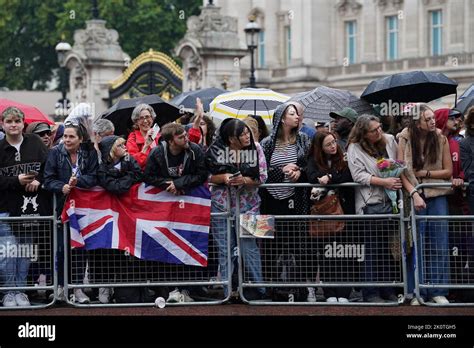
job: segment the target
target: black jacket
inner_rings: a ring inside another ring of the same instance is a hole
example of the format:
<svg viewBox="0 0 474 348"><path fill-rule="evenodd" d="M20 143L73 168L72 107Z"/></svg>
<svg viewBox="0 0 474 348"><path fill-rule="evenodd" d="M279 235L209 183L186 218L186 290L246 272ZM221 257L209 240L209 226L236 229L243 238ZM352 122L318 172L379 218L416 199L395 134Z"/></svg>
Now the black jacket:
<svg viewBox="0 0 474 348"><path fill-rule="evenodd" d="M273 120L273 126L272 133L267 137L262 140L261 145L263 149L267 163L268 169L268 178L266 183L282 183L284 179L284 174L281 167L277 167L271 166L271 158L276 146L277 138L280 125L285 111L291 102L288 102L277 107L274 113ZM307 182L306 173L307 159L307 155L311 145L311 140L307 135L301 132L298 132L296 140L297 152L297 161L296 165L301 168L301 174L298 183L303 183ZM295 199L301 202L301 209L297 209L297 214L307 214L309 210L309 190L306 188L297 188L295 191ZM262 202L264 205L266 202Z"/></svg>
<svg viewBox="0 0 474 348"><path fill-rule="evenodd" d="M108 191L114 194L121 194L126 192L136 183L140 182L143 178L143 174L140 167L135 159L131 156L126 156L120 159L120 169L115 168L116 163L112 163L110 159L109 154L114 143L119 137L115 136L107 136L100 142L100 148L102 155L102 160L98 170L98 184Z"/></svg>
<svg viewBox="0 0 474 348"><path fill-rule="evenodd" d="M315 184L319 184L318 178L326 175L331 174L332 178L329 184L336 184L349 183L353 182L352 176L348 166L342 171L338 171L331 167L328 171L318 167L313 157L309 157L306 172L309 183ZM355 214L354 188L349 187L339 188L338 190L341 203L344 213L349 214Z"/></svg>
<svg viewBox="0 0 474 348"><path fill-rule="evenodd" d="M208 171L205 165L204 154L200 146L189 141L189 148L185 151L182 175L179 177L171 177L168 170L168 145L165 141L161 141L160 144L151 151L148 157L145 169L145 174L144 181L148 184L158 187L165 188L168 186L167 181L173 181L177 190L187 190L203 184L207 179L208 175Z"/></svg>
<svg viewBox="0 0 474 348"><path fill-rule="evenodd" d="M24 134L19 154L16 149L7 142L6 138L0 140L0 212L8 212L13 216L23 215L21 213L27 213L26 209L21 209L22 204L29 209L32 205L23 203L27 201L24 197L33 197L39 194L44 195L41 188L35 193L29 193L25 191L25 187L19 184L18 175L25 174L32 170L36 171L40 174L35 178L41 183L43 183L43 176L44 164L47 157L48 149L36 134ZM51 215L48 212L49 207L43 210L40 205L41 215ZM40 197L36 197L36 203L39 204ZM35 207L34 212L39 212L38 207Z"/></svg>

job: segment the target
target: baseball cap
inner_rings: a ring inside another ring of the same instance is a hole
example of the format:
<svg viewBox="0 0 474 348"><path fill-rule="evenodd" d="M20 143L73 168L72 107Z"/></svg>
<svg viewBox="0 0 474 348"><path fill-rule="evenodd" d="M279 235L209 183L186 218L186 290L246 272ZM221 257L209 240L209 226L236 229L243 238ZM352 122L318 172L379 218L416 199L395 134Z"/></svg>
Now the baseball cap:
<svg viewBox="0 0 474 348"><path fill-rule="evenodd" d="M32 133L40 133L46 131L51 131L51 127L46 123L40 122L42 123L38 123L32 131Z"/></svg>
<svg viewBox="0 0 474 348"><path fill-rule="evenodd" d="M453 117L457 118L459 117L463 117L463 114L459 110L452 108L454 109L450 109L448 116L449 117Z"/></svg>
<svg viewBox="0 0 474 348"><path fill-rule="evenodd" d="M342 117L347 119L353 123L355 123L357 119L358 115L356 111L349 107L345 107L341 110L336 112L330 112L329 115L332 118L336 118L337 116Z"/></svg>

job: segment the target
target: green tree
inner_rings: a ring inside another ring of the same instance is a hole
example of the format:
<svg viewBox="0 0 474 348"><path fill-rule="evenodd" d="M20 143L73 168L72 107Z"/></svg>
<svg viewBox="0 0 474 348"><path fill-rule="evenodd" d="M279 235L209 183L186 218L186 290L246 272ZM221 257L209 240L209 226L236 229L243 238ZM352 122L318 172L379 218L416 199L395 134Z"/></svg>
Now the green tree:
<svg viewBox="0 0 474 348"><path fill-rule="evenodd" d="M55 46L61 39L73 44L74 30L85 28L85 21L92 18L92 2L83 0L50 0L43 3L25 0L0 0L0 80L0 87L7 87L11 89L45 89L48 81L54 78L58 67ZM199 14L199 6L203 4L201 0L164 0L158 2L154 0L113 0L99 1L99 17L107 21L107 27L116 29L120 35L119 40L123 50L133 58L150 48L170 54L177 43L184 35L186 30L186 21L189 16Z"/></svg>

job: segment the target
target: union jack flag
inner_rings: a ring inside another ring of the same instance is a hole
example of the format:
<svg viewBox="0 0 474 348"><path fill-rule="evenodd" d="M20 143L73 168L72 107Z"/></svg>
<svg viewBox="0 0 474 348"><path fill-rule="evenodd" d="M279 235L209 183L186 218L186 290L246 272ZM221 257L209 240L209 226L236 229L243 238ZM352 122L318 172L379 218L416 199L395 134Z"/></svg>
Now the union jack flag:
<svg viewBox="0 0 474 348"><path fill-rule="evenodd" d="M63 222L69 221L72 248L83 248L88 250L103 248L124 250L141 259L161 261L167 263L182 264L206 267L208 256L208 244L211 204L209 189L203 185L190 190L184 195L176 196L162 189L142 183L134 185L127 193L117 196L99 188L91 190L73 189L67 198L62 214Z"/></svg>

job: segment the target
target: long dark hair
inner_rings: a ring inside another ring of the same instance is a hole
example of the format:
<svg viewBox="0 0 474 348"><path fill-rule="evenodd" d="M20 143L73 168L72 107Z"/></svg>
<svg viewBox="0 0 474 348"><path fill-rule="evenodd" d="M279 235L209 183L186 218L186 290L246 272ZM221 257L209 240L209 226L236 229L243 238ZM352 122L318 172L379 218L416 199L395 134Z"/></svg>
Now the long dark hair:
<svg viewBox="0 0 474 348"><path fill-rule="evenodd" d="M238 119L230 119L230 120L221 125L220 129L219 134L223 141L225 145L230 146L230 137L236 137L240 141L239 137L244 131L246 129L250 132L251 142L250 146L243 149L251 148L255 146L253 135L249 127L242 121Z"/></svg>
<svg viewBox="0 0 474 348"><path fill-rule="evenodd" d="M344 159L344 155L341 147L337 143L337 150L336 154L332 155L326 154L323 150L323 145L324 139L328 136L332 136L336 142L337 138L336 135L332 132L324 130L317 132L314 137L312 143L309 153L309 158L313 158L318 167L326 171L329 171L328 161L331 160L332 169L334 167L337 171L341 171L347 168L347 163Z"/></svg>
<svg viewBox="0 0 474 348"><path fill-rule="evenodd" d="M419 114L418 118L413 117L408 128L411 142L411 146L414 170L421 170L424 166L425 163L434 165L441 154L442 146L441 142L436 130L432 132L426 132L420 129L419 125L427 110L428 111L433 111L428 105L421 103L416 106ZM421 139L425 139L423 149L421 143Z"/></svg>

